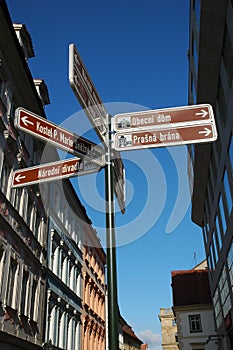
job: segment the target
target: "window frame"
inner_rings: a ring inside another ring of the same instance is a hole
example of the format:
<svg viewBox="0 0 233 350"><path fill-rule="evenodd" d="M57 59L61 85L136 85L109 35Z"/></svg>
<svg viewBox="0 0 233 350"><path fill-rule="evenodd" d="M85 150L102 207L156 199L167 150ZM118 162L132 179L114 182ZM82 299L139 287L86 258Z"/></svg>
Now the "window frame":
<svg viewBox="0 0 233 350"><path fill-rule="evenodd" d="M188 315L189 323L189 329L190 333L201 333L203 332L201 320L201 315L199 314L191 314L193 315Z"/></svg>

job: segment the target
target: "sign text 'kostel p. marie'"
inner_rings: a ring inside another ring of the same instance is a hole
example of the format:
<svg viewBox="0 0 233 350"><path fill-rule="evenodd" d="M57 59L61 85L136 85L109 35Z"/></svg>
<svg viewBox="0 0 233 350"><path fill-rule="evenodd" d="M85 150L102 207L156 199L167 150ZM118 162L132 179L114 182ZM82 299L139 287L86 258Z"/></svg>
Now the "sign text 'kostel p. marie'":
<svg viewBox="0 0 233 350"><path fill-rule="evenodd" d="M15 126L21 130L30 134L39 139L49 143L72 154L76 156L85 157L85 159L88 159L97 165L104 166L105 162L105 153L103 148L90 141L63 128L23 108L19 107L16 111Z"/></svg>

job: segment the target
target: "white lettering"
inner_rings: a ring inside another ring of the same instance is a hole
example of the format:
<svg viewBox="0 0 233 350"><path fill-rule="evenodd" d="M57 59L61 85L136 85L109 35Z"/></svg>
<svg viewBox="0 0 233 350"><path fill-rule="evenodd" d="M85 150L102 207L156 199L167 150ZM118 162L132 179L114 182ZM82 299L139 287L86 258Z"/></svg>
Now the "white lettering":
<svg viewBox="0 0 233 350"><path fill-rule="evenodd" d="M37 120L36 127L36 131L40 132L39 133L49 137L52 137L52 127L50 128L47 126L42 126L40 122L38 121Z"/></svg>
<svg viewBox="0 0 233 350"><path fill-rule="evenodd" d="M73 139L69 138L71 137L67 137L63 134L65 133L60 133L60 142L61 142L66 145L70 147L73 147Z"/></svg>
<svg viewBox="0 0 233 350"><path fill-rule="evenodd" d="M60 171L60 166L56 167L51 168L53 169L39 169L38 172L38 177L39 179L42 178L53 176L59 175Z"/></svg>
<svg viewBox="0 0 233 350"><path fill-rule="evenodd" d="M159 114L157 117L157 123L170 123L171 121L171 116L169 115Z"/></svg>
<svg viewBox="0 0 233 350"><path fill-rule="evenodd" d="M154 117L153 115L149 117L139 117L137 116L132 118L132 125L134 126L149 125L153 125L154 123Z"/></svg>
<svg viewBox="0 0 233 350"><path fill-rule="evenodd" d="M178 132L172 132L168 131L167 133L163 132L164 133L160 132L160 141L162 142L164 142L169 141L167 142L175 141L180 139L180 136Z"/></svg>
<svg viewBox="0 0 233 350"><path fill-rule="evenodd" d="M157 138L155 133L153 134L146 134L142 136L140 136L136 134L133 135L133 143L134 145L139 144L137 145L143 144L141 145L146 144L152 144L157 142Z"/></svg>

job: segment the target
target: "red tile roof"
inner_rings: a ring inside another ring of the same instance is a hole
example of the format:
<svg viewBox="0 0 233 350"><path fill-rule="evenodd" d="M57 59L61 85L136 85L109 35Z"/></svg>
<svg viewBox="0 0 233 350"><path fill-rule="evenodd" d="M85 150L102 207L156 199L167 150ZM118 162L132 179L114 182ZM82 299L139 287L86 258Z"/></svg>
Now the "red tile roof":
<svg viewBox="0 0 233 350"><path fill-rule="evenodd" d="M208 270L181 270L179 271L172 271L172 278L173 300L173 307L177 306L199 304L211 304L212 302L210 291L208 276Z"/></svg>
<svg viewBox="0 0 233 350"><path fill-rule="evenodd" d="M141 344L142 342L136 335L132 329L129 325L123 325L122 327L123 333L125 333L129 335L130 337L135 339Z"/></svg>

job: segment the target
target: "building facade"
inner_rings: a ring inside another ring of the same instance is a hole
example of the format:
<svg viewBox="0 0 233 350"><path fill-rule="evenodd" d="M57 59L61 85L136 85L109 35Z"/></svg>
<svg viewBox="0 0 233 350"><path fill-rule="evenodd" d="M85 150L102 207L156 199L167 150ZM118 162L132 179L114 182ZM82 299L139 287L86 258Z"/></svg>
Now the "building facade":
<svg viewBox="0 0 233 350"><path fill-rule="evenodd" d="M119 315L119 349L126 350L132 350L147 349L147 344L143 344L143 343L137 336L130 325L125 321L121 315Z"/></svg>
<svg viewBox="0 0 233 350"><path fill-rule="evenodd" d="M58 161L58 155L55 149L14 128L14 118L17 107L23 107L45 118L44 106L49 103L47 87L42 79L33 80L27 62L34 54L31 38L25 25L12 23L5 0L0 0L0 344L0 348L8 350L38 349L97 350L105 349L105 255L95 231L69 180L42 183L13 189L11 185L12 170L29 167L45 162Z"/></svg>
<svg viewBox="0 0 233 350"><path fill-rule="evenodd" d="M105 275L106 256L95 230L91 226L88 222L84 224L85 236L83 239L83 313L82 317L83 329L83 341L82 350L106 350L106 313L105 302L106 298Z"/></svg>
<svg viewBox="0 0 233 350"><path fill-rule="evenodd" d="M218 350L218 340L216 337L215 324L214 320L212 302L208 277L208 270L199 266L191 270L179 271L172 271L172 278L173 308L177 324L177 335L179 347L180 350Z"/></svg>
<svg viewBox="0 0 233 350"><path fill-rule="evenodd" d="M20 24L13 26L9 14L5 1L0 1L0 348L5 349L38 349L42 347L44 332L44 318L46 281L44 268L46 256L47 215L42 202L38 186L23 188L11 189L11 176L14 169L30 166L39 162L43 147L41 143L16 130L14 126L14 117L16 108L20 106L26 106L34 112L44 116L44 104L49 102L46 86L42 80L38 83L38 91L44 86L43 92L39 96L26 61L34 56L31 39L26 27Z"/></svg>
<svg viewBox="0 0 233 350"><path fill-rule="evenodd" d="M45 344L51 344L55 348L71 350L80 350L82 342L82 291L83 287L82 268L83 263L82 248L82 240L83 230L82 217L84 217L83 208L69 180L51 182L47 187L45 191L48 201L48 222L47 255L47 270L46 279L47 283L46 318L46 323Z"/></svg>
<svg viewBox="0 0 233 350"><path fill-rule="evenodd" d="M165 350L177 350L179 349L178 345L177 330L177 326L175 317L172 309L170 308L161 308L160 311L159 319L161 323L162 339L162 349Z"/></svg>
<svg viewBox="0 0 233 350"><path fill-rule="evenodd" d="M190 0L190 7L189 89L189 104L209 103L213 106L218 130L218 140L212 144L198 145L190 148L192 163L189 168L190 179L193 187L192 212L192 220L202 228L206 257L208 262L210 287L214 308L215 319L218 338L221 343L220 348L225 350L233 348L233 253L233 215L232 211L233 189L233 179L232 175L233 165L233 82L233 4L231 0L213 1Z"/></svg>

